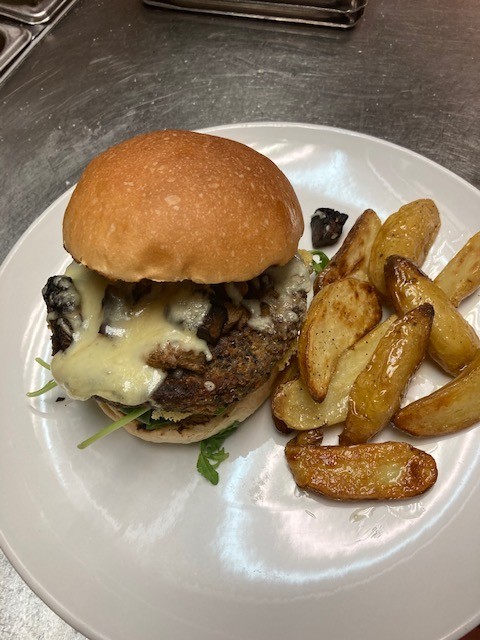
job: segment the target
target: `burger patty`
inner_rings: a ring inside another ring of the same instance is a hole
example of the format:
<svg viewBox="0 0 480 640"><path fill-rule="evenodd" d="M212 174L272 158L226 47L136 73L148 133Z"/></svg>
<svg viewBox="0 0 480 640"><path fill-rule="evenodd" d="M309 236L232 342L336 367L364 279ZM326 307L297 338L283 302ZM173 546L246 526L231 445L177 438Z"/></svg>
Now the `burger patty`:
<svg viewBox="0 0 480 640"><path fill-rule="evenodd" d="M237 402L266 383L275 367L284 360L296 339L306 311L306 289L293 289L282 297L275 289L271 278L264 276L248 283L238 283L234 286L245 295L242 302L232 302L226 291L227 285L215 285L209 288L210 309L196 333L208 344L208 353L181 350L178 345L168 343L153 349L146 359L147 365L165 372L166 376L150 395L148 401L152 408L162 412L183 413L200 420L206 420ZM82 324L81 299L71 278L67 276L53 276L42 290L48 313L47 319L52 333L53 354L68 349ZM123 299L124 291L107 287L103 302L104 320L98 331L108 340L117 338L110 336L109 327L110 318L115 316L118 299ZM138 289L137 284L130 293Z"/></svg>
<svg viewBox="0 0 480 640"><path fill-rule="evenodd" d="M306 306L306 295L299 292L295 295L297 299L292 308L299 321L289 323L273 319L273 332L267 333L252 329L248 324L225 335L211 349L212 358L201 373L179 368L172 370L163 382L154 391L150 399L151 405L165 411L175 411L213 416L220 410L241 399L258 388L268 380L274 367L286 357L298 333Z"/></svg>

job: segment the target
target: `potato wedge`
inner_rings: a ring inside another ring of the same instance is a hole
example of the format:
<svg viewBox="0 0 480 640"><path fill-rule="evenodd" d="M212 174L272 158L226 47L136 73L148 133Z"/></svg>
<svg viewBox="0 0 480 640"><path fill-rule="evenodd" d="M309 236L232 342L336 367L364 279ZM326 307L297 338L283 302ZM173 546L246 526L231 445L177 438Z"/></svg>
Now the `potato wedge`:
<svg viewBox="0 0 480 640"><path fill-rule="evenodd" d="M400 407L401 400L409 382L426 355L434 313L432 305L425 304L410 311L395 322L380 341L365 369L357 377L350 391L347 416L344 429L339 438L340 445L352 445L366 442L387 425L394 414Z"/></svg>
<svg viewBox="0 0 480 640"><path fill-rule="evenodd" d="M478 231L450 261L438 275L434 281L448 296L454 305L458 306L462 300L469 296L480 287L480 233Z"/></svg>
<svg viewBox="0 0 480 640"><path fill-rule="evenodd" d="M316 402L311 396L305 384L301 378L286 382L279 387L272 399L272 412L276 419L283 423L291 430L305 431L318 428L326 425L320 410L323 403Z"/></svg>
<svg viewBox="0 0 480 640"><path fill-rule="evenodd" d="M281 418L277 417L273 410L274 399L279 390L288 382L294 380L300 376L298 365L298 360L296 355L293 355L286 367L279 372L272 389L271 400L272 417L276 428L279 432L287 434L291 432L292 430Z"/></svg>
<svg viewBox="0 0 480 640"><path fill-rule="evenodd" d="M381 338L398 317L393 315L372 330L350 348L345 351L340 358L331 380L325 399L320 403L314 402L304 384L299 378L293 383L280 389L277 397L273 404L273 410L278 419L283 420L294 430L314 429L320 425L331 426L343 422L347 417L349 393L356 378L366 366ZM462 281L462 273L458 278Z"/></svg>
<svg viewBox="0 0 480 640"><path fill-rule="evenodd" d="M385 263L385 278L392 300L397 312L405 313L413 308L425 303L430 303L434 308L435 312L428 349L430 356L448 373L454 376L458 375L475 357L480 346L480 341L474 330L456 309L449 299L446 293L441 289L408 259L398 256L390 256Z"/></svg>
<svg viewBox="0 0 480 640"><path fill-rule="evenodd" d="M301 378L288 382L279 387L272 401L272 410L277 419L295 430L301 430L314 429L321 426L331 426L344 421L347 415L349 392L355 380L367 364L380 340L395 320L397 316L391 316L368 333L340 356L337 366L332 376L325 399L320 403L313 400Z"/></svg>
<svg viewBox="0 0 480 640"><path fill-rule="evenodd" d="M398 411L394 417L393 421L396 427L414 436L438 436L456 432L471 426L480 420L480 351L479 354L459 376L433 393L410 404Z"/></svg>
<svg viewBox="0 0 480 640"><path fill-rule="evenodd" d="M389 296L384 277L384 265L387 258L391 255L400 255L409 259L419 266L423 264L427 254L433 243L440 227L440 219L438 210L434 202L429 199L420 199L401 207L399 211L389 216L382 226L375 239L372 248L369 265L369 279L383 296Z"/></svg>
<svg viewBox="0 0 480 640"><path fill-rule="evenodd" d="M320 428L310 430L301 432L297 434L287 443L286 447L299 446L303 447L305 446L314 447L322 445L323 437L323 430Z"/></svg>
<svg viewBox="0 0 480 640"><path fill-rule="evenodd" d="M310 393L318 403L325 398L330 380L341 354L376 325L381 319L382 311L380 302L374 288L368 283L351 278L336 281L322 289L314 298L308 311L306 320L300 334L298 345L298 357L301 376L305 382Z"/></svg>
<svg viewBox="0 0 480 640"><path fill-rule="evenodd" d="M357 220L347 235L341 247L323 271L318 274L314 281L313 289L316 294L320 289L336 280L347 277L354 277L365 281L369 281L368 268L372 245L382 225L379 216L371 209L367 209Z"/></svg>
<svg viewBox="0 0 480 640"><path fill-rule="evenodd" d="M338 500L393 500L409 498L423 493L433 485L437 478L437 469L435 461L430 455L403 442L370 443L348 446L302 446L295 443L295 438L286 445L285 452L288 464L298 486L321 494L326 497Z"/></svg>

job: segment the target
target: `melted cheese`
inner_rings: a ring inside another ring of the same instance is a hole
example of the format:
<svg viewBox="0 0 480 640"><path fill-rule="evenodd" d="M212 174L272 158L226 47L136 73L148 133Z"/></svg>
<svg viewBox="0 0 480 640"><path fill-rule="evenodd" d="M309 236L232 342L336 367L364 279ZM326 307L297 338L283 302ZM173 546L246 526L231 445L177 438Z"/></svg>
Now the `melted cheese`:
<svg viewBox="0 0 480 640"><path fill-rule="evenodd" d="M248 323L253 329L271 334L274 330L274 318L276 322L294 323L299 320L298 315L292 310L295 295L300 291L308 292L310 288L310 274L301 257L296 256L285 265L270 268L265 272L272 278L275 295L267 294L264 299L270 310L270 315L262 315L260 301L243 299L242 303L251 314Z"/></svg>
<svg viewBox="0 0 480 640"><path fill-rule="evenodd" d="M261 305L259 300L253 299L245 299L242 304L246 307L250 314L247 324L252 328L258 331L268 333L273 333L274 329L273 321L270 315L263 316L261 312Z"/></svg>
<svg viewBox="0 0 480 640"><path fill-rule="evenodd" d="M166 284L154 283L151 291L132 307L120 296L109 309L108 318L104 317L103 302L106 288L113 283L79 264L73 262L65 272L73 281L81 299L82 326L73 335L73 343L64 351L60 351L53 357L51 367L53 377L73 398L83 400L96 396L130 406L143 404L166 376L163 371L145 364L148 357L155 349L170 345L185 351L202 352L209 361L212 356L205 341L197 337L196 332L209 310L210 304L207 294L191 283ZM295 292L310 289L309 273L303 262L297 257L282 267L273 267L267 270L273 281L275 295L266 298L271 315L262 315L260 300L243 299L234 285L226 285L228 293L250 311L249 325L260 332L271 333L274 329L273 319L293 323L299 319L292 309Z"/></svg>
<svg viewBox="0 0 480 640"><path fill-rule="evenodd" d="M184 293L185 285L175 294L170 302L169 307L168 316L173 322L181 324L191 331L196 331L203 321L210 307L210 303L207 296L203 295L200 291L193 292L189 297L185 297Z"/></svg>
<svg viewBox="0 0 480 640"><path fill-rule="evenodd" d="M170 344L186 351L202 352L211 358L206 342L198 338L195 333L209 307L208 300L200 301L199 295L192 296L192 287L188 282L177 285L167 284L154 284L152 292L133 307L119 306L115 312L115 326L108 327L107 336L98 332L104 321L102 303L109 281L80 265L74 263L67 270L66 275L71 277L81 297L83 323L80 331L75 333L73 342L65 351L59 352L53 357L51 368L54 379L75 399L85 400L96 395L108 400L131 406L144 403L165 377L165 373L146 364L147 356L157 348ZM194 300L189 307L189 299Z"/></svg>
<svg viewBox="0 0 480 640"><path fill-rule="evenodd" d="M301 257L297 255L286 264L282 266L269 268L267 272L273 279L275 290L281 295L291 296L294 292L301 291L308 292L310 289L310 275L307 267Z"/></svg>
<svg viewBox="0 0 480 640"><path fill-rule="evenodd" d="M239 305L242 301L243 297L238 288L234 283L226 283L225 285L225 289L229 297L234 304Z"/></svg>

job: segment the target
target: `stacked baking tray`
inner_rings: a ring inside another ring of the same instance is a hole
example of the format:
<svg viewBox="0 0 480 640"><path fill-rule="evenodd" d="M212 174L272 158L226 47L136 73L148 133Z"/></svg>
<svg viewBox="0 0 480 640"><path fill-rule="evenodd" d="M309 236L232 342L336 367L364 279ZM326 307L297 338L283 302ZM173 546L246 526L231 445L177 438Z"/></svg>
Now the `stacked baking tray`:
<svg viewBox="0 0 480 640"><path fill-rule="evenodd" d="M76 0L0 0L0 82L7 77L26 55L31 48L64 14Z"/></svg>
<svg viewBox="0 0 480 640"><path fill-rule="evenodd" d="M299 0L144 0L145 4L152 6L187 11L199 12L278 21L310 24L342 28L351 28L357 23L364 11L368 0L303 0L299 3Z"/></svg>

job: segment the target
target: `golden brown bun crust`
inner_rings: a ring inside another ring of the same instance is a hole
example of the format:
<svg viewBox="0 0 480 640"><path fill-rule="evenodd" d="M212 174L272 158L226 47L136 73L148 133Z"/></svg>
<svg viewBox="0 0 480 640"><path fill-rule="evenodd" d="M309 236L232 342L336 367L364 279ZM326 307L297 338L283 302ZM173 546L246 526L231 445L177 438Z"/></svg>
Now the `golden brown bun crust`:
<svg viewBox="0 0 480 640"><path fill-rule="evenodd" d="M278 370L274 374L269 381L234 405L221 415L213 418L208 422L180 428L169 426L149 431L139 427L140 423L136 421L127 424L124 428L131 434L149 442L162 443L188 444L200 441L218 433L237 421L242 422L257 410L270 394ZM117 420L125 415L115 408L103 402L96 400L104 413L113 420Z"/></svg>
<svg viewBox="0 0 480 640"><path fill-rule="evenodd" d="M79 262L109 278L135 282L144 278L159 281L191 280L202 283L212 283L250 280L272 265L287 263L293 256L303 231L303 219L297 197L286 177L269 159L243 144L214 136L186 131L167 130L148 133L123 142L105 151L87 166L73 194L65 214L63 228L65 249Z"/></svg>

